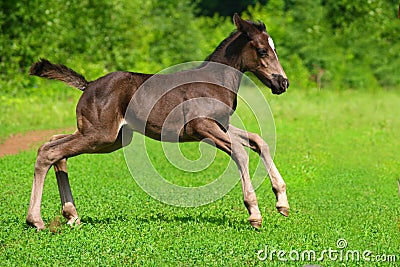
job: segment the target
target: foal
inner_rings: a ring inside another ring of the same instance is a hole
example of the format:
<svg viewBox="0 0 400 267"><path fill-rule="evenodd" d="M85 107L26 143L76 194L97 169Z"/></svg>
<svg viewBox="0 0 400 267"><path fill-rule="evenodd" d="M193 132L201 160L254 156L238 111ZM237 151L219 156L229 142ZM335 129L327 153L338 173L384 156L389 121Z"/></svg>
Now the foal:
<svg viewBox="0 0 400 267"><path fill-rule="evenodd" d="M68 220L68 224L80 223L69 184L66 163L68 158L85 153L108 153L119 149L131 142L122 138L122 131L131 133L138 132L156 140L174 142L189 142L206 140L228 154L236 163L240 173L245 205L250 215L249 221L254 228L261 227L262 219L254 190L251 183L248 167L248 155L243 147L248 147L259 154L268 172L277 201L276 207L281 214L287 216L289 209L286 193L286 185L274 164L267 145L259 135L239 129L229 124L230 117L236 108L238 90L243 72L250 71L276 94L284 93L289 85L287 77L279 62L273 42L263 23L256 23L241 19L236 13L233 18L237 30L224 40L199 68L171 74L156 75L126 72L116 72L108 74L90 83L81 75L63 65L54 64L44 59L32 65L30 69L30 75L59 80L84 91L76 107L77 129L75 133L71 134L53 136L50 141L40 147L35 166L33 186L26 222L39 230L45 228L40 211L44 180L49 169L54 165L62 206L62 214ZM166 83L178 81L174 88L164 88ZM172 120L166 120L171 112L175 112ZM215 70L215 65L222 66L220 70Z"/></svg>

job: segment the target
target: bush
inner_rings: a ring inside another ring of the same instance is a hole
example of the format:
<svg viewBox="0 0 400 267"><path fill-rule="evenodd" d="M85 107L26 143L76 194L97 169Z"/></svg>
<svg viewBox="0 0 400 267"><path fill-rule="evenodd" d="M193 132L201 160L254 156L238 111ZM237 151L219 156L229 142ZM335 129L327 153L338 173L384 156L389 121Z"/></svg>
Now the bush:
<svg viewBox="0 0 400 267"><path fill-rule="evenodd" d="M110 71L121 70L130 70L146 72L156 72L170 65L189 60L199 60L203 58L203 51L197 47L201 37L194 15L194 5L189 2L161 1L120 0L111 2L103 0L97 1L84 0L56 1L23 0L2 2L0 20L2 37L0 42L3 52L0 64L5 71L0 76L8 77L8 81L3 84L2 93L15 94L27 87L33 86L32 79L26 78L28 67L40 57L48 58L52 61L68 65L85 75L89 74L93 78ZM7 17L3 14L12 14Z"/></svg>
<svg viewBox="0 0 400 267"><path fill-rule="evenodd" d="M193 1L172 1L116 0L111 2L104 0L79 0L57 1L22 0L0 2L0 47L2 52L0 56L0 94L11 95L24 94L38 90L26 90L43 81L27 78L28 67L41 56L72 67L79 72L92 79L111 71L124 70L153 73L175 64L187 61L202 60L234 29L231 18L218 16L202 17ZM328 88L394 88L400 84L400 62L397 58L400 47L398 36L397 6L389 1L337 0L270 0L265 4L250 5L242 17L265 21L269 32L275 41L282 65L292 78L292 86Z"/></svg>

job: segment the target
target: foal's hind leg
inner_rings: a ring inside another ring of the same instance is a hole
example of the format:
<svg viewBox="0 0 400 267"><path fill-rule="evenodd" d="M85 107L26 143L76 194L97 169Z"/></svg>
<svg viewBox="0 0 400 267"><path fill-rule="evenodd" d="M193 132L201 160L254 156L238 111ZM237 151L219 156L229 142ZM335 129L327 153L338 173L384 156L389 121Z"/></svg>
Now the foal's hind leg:
<svg viewBox="0 0 400 267"><path fill-rule="evenodd" d="M76 224L80 224L80 220L77 212L69 182L67 168L67 160L68 159L64 158L53 164L57 180L61 200L62 208L62 212L63 216L67 219L67 223L71 225ZM106 146L99 150L95 153L109 153L119 149L127 145L131 142L132 138L132 130L125 127L120 129L120 130L116 140L113 144ZM56 135L51 138L50 141L54 141L69 136L65 134ZM123 130L125 135L125 139L123 140L123 134Z"/></svg>
<svg viewBox="0 0 400 267"><path fill-rule="evenodd" d="M44 181L47 173L50 167L57 162L63 159L71 157L84 153L93 153L114 143L117 135L117 133L110 132L107 136L105 133L92 131L89 135L84 135L79 132L66 136L60 139L49 142L45 144L39 149L35 167L34 179L32 188L32 192L26 222L39 230L44 228L44 224L40 212Z"/></svg>
<svg viewBox="0 0 400 267"><path fill-rule="evenodd" d="M26 220L27 224L37 228L39 230L45 228L44 223L41 217L40 211L44 182L47 173L51 165L64 158L63 156L53 157L49 157L49 151L54 149L57 145L63 142L69 141L74 139L74 135L67 135L61 139L48 142L39 148L38 155L36 161L35 168L33 185L32 186L32 190L28 212Z"/></svg>
<svg viewBox="0 0 400 267"><path fill-rule="evenodd" d="M229 131L240 138L241 143L259 154L268 172L273 191L275 194L277 202L276 205L277 210L284 216L288 216L289 212L289 206L286 193L286 185L283 179L275 165L270 154L268 145L259 135L254 133L248 132L230 125L229 127Z"/></svg>
<svg viewBox="0 0 400 267"><path fill-rule="evenodd" d="M76 209L69 182L67 168L67 160L68 159L64 158L53 164L54 168L58 186L61 202L62 208L62 212L63 216L67 219L67 223L71 225L75 224L80 224L80 220ZM56 135L51 137L50 141L54 141L63 138L69 135L61 134L63 135Z"/></svg>

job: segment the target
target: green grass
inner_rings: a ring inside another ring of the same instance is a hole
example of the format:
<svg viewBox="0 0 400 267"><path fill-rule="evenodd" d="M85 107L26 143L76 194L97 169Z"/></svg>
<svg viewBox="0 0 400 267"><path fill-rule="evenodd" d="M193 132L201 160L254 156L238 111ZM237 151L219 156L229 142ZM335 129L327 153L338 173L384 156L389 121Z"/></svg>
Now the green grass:
<svg viewBox="0 0 400 267"><path fill-rule="evenodd" d="M216 202L198 208L181 208L163 204L146 195L137 185L127 169L122 151L107 155L84 155L68 160L72 188L82 222L81 226L71 229L63 221L60 228L38 232L26 226L24 222L29 201L36 152L30 151L0 159L0 265L68 265L93 266L133 264L140 266L302 266L311 262L296 261L282 262L277 260L261 262L256 253L264 248L289 251L315 250L318 254L330 248L335 249L337 240L344 237L349 245L343 250L370 250L376 255L395 255L400 263L400 200L397 190L397 181L400 177L399 147L400 120L398 116L400 93L393 91L362 92L358 91L312 91L302 92L292 90L278 97L267 94L275 118L277 133L276 163L287 184L291 213L288 218L279 215L274 208L275 198L267 181L256 191L264 220L262 229L255 231L248 223L239 183L229 194ZM56 182L52 170L46 181L43 198L42 215L46 223L59 220L60 206ZM62 127L63 123L47 124L54 116L41 113L30 105L27 110L35 123L30 125L28 121L22 129L41 128L48 126ZM344 261L331 261L326 257L325 261L313 263L325 266L388 266L388 263ZM192 175L194 186L212 179L213 170L198 176ZM217 173L220 165L228 161L228 157L217 152L217 161L213 167ZM179 178L179 172L161 162L160 170ZM57 121L70 121L69 110L59 111ZM57 105L71 106L67 103L43 102L43 110ZM158 151L159 143L149 141L149 151ZM190 146L184 154L189 155L192 149L194 160L199 153ZM37 116L44 116L43 125L38 121ZM252 165L258 156L251 154ZM8 135L12 130L2 131L1 135ZM2 118L10 123L12 119Z"/></svg>
<svg viewBox="0 0 400 267"><path fill-rule="evenodd" d="M58 129L76 127L75 110L76 104L81 94L80 91L71 88L59 82L49 81L43 81L39 83L41 88L30 89L26 96L22 97L18 96L11 97L0 93L0 143L12 134L17 133L22 133L33 130L39 130Z"/></svg>

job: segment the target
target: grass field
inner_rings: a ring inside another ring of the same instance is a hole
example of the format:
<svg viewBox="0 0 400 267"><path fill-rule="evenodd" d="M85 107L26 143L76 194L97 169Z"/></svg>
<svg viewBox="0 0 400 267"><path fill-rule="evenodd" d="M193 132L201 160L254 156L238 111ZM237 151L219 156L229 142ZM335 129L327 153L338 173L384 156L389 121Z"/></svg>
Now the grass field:
<svg viewBox="0 0 400 267"><path fill-rule="evenodd" d="M275 161L288 186L288 196L291 207L290 216L286 218L276 213L274 196L267 180L256 192L264 219L262 228L256 232L247 222L247 212L242 202L241 188L239 184L228 194L216 202L198 208L183 208L166 205L151 198L139 188L127 169L122 151L107 155L83 155L69 160L69 170L72 189L82 222L80 226L70 229L60 215L60 201L53 171L49 172L43 195L42 214L44 221L53 225L38 233L24 224L28 207L36 152L29 151L0 159L0 265L11 266L54 266L64 265L95 266L131 264L141 266L300 266L311 263L326 266L396 266L391 255L400 263L400 200L396 183L400 176L399 147L400 120L399 113L400 93L393 91L364 92L347 90L340 92L311 90L306 92L292 90L279 97L266 93L275 118L277 142ZM19 99L18 105L0 105L1 112L14 107L14 111L2 113L0 137L4 138L12 133L34 128L39 129L75 126L74 115L75 98L66 100L46 98ZM330 248L339 252L330 258L325 254L324 261L291 260L289 256L296 258L295 252L314 251L318 257ZM345 259L344 255L348 252L360 251L360 261ZM276 250L272 260L261 261L257 255ZM159 166L176 178L178 172L169 166ZM217 161L223 163L230 159L225 155L217 152ZM345 239L348 245L342 249L338 248L338 239ZM158 143L150 141L148 148L158 150ZM195 184L210 177L192 177ZM361 259L364 251L371 261ZM252 162L257 161L257 155L251 155ZM280 261L277 254L280 249L280 257L289 261Z"/></svg>

